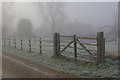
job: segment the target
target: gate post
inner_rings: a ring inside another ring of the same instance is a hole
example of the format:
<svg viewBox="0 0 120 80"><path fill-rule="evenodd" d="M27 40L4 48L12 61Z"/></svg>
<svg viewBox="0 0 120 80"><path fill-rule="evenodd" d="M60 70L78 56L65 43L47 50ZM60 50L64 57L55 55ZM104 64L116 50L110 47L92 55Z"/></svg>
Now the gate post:
<svg viewBox="0 0 120 80"><path fill-rule="evenodd" d="M105 63L105 38L103 38L102 43L103 50L102 51L102 61L104 65Z"/></svg>
<svg viewBox="0 0 120 80"><path fill-rule="evenodd" d="M97 63L99 64L100 63L104 63L105 59L105 42L104 33L102 32L98 32L97 35Z"/></svg>
<svg viewBox="0 0 120 80"><path fill-rule="evenodd" d="M4 42L4 47L5 45L5 40L3 40Z"/></svg>
<svg viewBox="0 0 120 80"><path fill-rule="evenodd" d="M14 46L16 50L16 39L14 37Z"/></svg>
<svg viewBox="0 0 120 80"><path fill-rule="evenodd" d="M39 44L40 50L40 54L42 54L42 42L40 37Z"/></svg>
<svg viewBox="0 0 120 80"><path fill-rule="evenodd" d="M61 34L57 33L57 52L59 56L60 48L60 35Z"/></svg>
<svg viewBox="0 0 120 80"><path fill-rule="evenodd" d="M59 48L61 48L57 46L59 46L58 42L59 44L58 39L58 35L60 34L56 33L53 33L53 48L54 46L53 50L54 48L53 52L54 50L54 55L57 56L59 56Z"/></svg>
<svg viewBox="0 0 120 80"><path fill-rule="evenodd" d="M9 39L9 48L10 46L10 37Z"/></svg>
<svg viewBox="0 0 120 80"><path fill-rule="evenodd" d="M23 40L21 38L21 51L23 48Z"/></svg>
<svg viewBox="0 0 120 80"><path fill-rule="evenodd" d="M76 39L76 35L74 35L73 38L73 43L74 49L74 53L75 57L74 55L76 61L77 55L77 48Z"/></svg>
<svg viewBox="0 0 120 80"><path fill-rule="evenodd" d="M31 41L29 37L29 50L31 53Z"/></svg>

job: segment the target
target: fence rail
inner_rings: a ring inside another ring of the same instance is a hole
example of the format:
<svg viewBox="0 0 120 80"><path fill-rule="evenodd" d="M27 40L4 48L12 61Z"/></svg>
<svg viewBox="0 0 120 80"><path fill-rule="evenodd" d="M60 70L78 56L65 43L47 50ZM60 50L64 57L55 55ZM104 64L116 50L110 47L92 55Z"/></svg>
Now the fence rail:
<svg viewBox="0 0 120 80"><path fill-rule="evenodd" d="M95 40L97 40L97 38L93 38L87 37L82 37L76 36L76 38L83 39ZM60 37L69 38L73 38L73 36L68 36L60 35Z"/></svg>
<svg viewBox="0 0 120 80"><path fill-rule="evenodd" d="M76 36L76 38L81 39L86 39L93 40L97 40L97 38L93 38L87 37L82 37Z"/></svg>
<svg viewBox="0 0 120 80"><path fill-rule="evenodd" d="M75 36L77 35L71 36L67 36L61 35L58 33L54 33L53 38L53 40L47 40L40 38L39 39L27 38L25 40L21 38L22 39L12 38L2 38L3 40L3 46L7 46L7 45L11 47L14 46L12 47L17 48L17 46L19 46L21 50L25 48L26 48L30 51L34 50L32 49L39 50L40 54L44 53L43 52L43 51L52 52L54 53L54 55L58 56L62 55L63 52L71 53L75 55L74 56L75 60L77 60L78 52L79 54L78 50L81 50L79 51L84 50L87 54L88 52L88 55L84 54L87 56L91 56L96 59L98 63L104 63L105 61L104 62L105 58L105 40L103 32L98 32L96 38L83 37ZM80 39L95 40L96 40L96 43L98 44L89 43L81 42ZM97 50L88 49L86 46L86 45L88 46L92 46L97 48ZM51 48L52 46L53 50L45 49L43 49L43 47L47 47ZM73 49L72 51L66 50L68 48ZM97 52L97 56L93 53L93 52ZM67 40L66 39L66 38L71 38ZM64 37L65 39L65 40L63 39ZM37 47L37 48L35 47L36 45ZM77 46L79 45L80 47Z"/></svg>
<svg viewBox="0 0 120 80"><path fill-rule="evenodd" d="M3 46L6 46L8 44L8 46L10 46L16 48L19 47L22 50L23 48L27 48L29 51L32 51L32 49L39 50L40 54L42 54L43 51L53 52L53 50L45 50L45 49L42 49L42 47L53 47L53 45L50 44L44 44L44 43L52 43L53 44L53 40L42 40L42 38L39 39L26 38L26 39L17 39L17 38L2 38L3 39ZM34 46L39 47L39 49L38 48L36 48ZM43 42L45 42L43 43ZM24 47L24 46L26 46Z"/></svg>

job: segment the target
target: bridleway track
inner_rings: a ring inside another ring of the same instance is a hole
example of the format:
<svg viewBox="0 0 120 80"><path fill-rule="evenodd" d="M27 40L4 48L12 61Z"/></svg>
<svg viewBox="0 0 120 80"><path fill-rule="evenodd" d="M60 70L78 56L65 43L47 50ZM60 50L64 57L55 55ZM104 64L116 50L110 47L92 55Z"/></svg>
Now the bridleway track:
<svg viewBox="0 0 120 80"><path fill-rule="evenodd" d="M22 58L6 53L3 52L2 57L2 77L5 78L78 78L78 77L71 74L66 73L54 70L47 67L43 65L37 63L31 62Z"/></svg>

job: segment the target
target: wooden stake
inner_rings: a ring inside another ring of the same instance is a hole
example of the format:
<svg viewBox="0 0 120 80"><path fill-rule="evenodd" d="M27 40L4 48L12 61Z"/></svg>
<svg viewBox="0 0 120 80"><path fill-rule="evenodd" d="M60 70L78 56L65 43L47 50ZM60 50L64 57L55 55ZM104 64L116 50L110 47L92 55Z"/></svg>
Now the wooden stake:
<svg viewBox="0 0 120 80"><path fill-rule="evenodd" d="M29 50L31 53L31 41L29 37Z"/></svg>
<svg viewBox="0 0 120 80"><path fill-rule="evenodd" d="M57 33L54 33L53 36L53 41L54 51L54 55L56 56L60 55L58 53L58 47L57 43L58 45L57 38Z"/></svg>
<svg viewBox="0 0 120 80"><path fill-rule="evenodd" d="M10 46L10 37L9 39L9 48Z"/></svg>
<svg viewBox="0 0 120 80"><path fill-rule="evenodd" d="M61 34L57 33L57 51L58 55L60 51L60 35Z"/></svg>
<svg viewBox="0 0 120 80"><path fill-rule="evenodd" d="M40 49L40 54L42 54L42 42L40 37L39 43L40 47L39 45Z"/></svg>
<svg viewBox="0 0 120 80"><path fill-rule="evenodd" d="M75 57L74 55L76 61L77 55L77 48L76 39L76 35L74 35L73 38L73 43L74 49L74 53Z"/></svg>
<svg viewBox="0 0 120 80"><path fill-rule="evenodd" d="M16 50L16 39L14 37L14 46Z"/></svg>
<svg viewBox="0 0 120 80"><path fill-rule="evenodd" d="M5 39L4 41L4 47L5 45Z"/></svg>
<svg viewBox="0 0 120 80"><path fill-rule="evenodd" d="M23 48L23 40L21 38L21 51Z"/></svg>

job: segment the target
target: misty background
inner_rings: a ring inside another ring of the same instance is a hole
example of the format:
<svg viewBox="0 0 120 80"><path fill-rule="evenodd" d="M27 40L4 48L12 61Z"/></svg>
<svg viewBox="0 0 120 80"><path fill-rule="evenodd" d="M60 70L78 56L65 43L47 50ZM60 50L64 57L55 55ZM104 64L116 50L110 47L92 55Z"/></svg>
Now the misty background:
<svg viewBox="0 0 120 80"><path fill-rule="evenodd" d="M116 40L118 36L118 3L116 2L3 2L2 5L2 36L24 37L32 37L51 36L55 32L57 32L64 35L72 35L76 34L78 36L83 36L96 37L97 33L97 32L102 31L105 33L105 38L106 36L107 40Z"/></svg>

